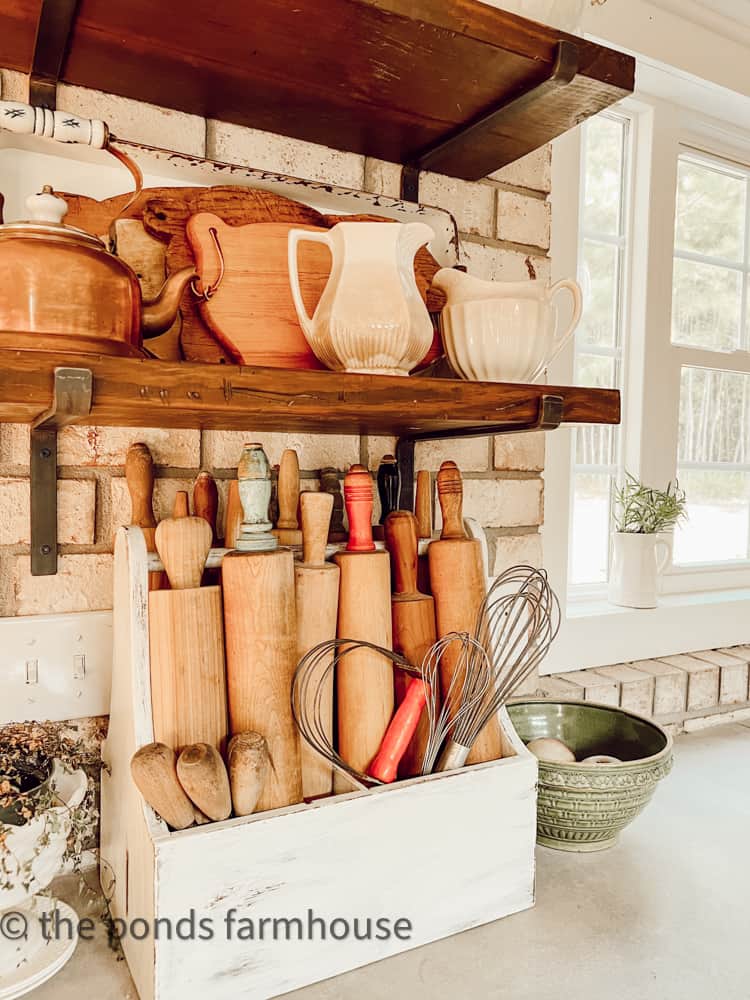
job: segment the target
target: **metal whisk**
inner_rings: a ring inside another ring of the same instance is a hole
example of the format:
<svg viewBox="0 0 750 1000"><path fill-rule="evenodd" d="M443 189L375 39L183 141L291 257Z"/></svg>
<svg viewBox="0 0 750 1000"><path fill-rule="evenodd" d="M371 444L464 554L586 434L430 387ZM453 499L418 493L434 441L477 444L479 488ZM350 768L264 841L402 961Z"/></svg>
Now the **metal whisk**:
<svg viewBox="0 0 750 1000"><path fill-rule="evenodd" d="M337 770L346 774L363 788L382 784L382 782L351 767L338 753L328 732L323 708L327 678L346 655L356 649L366 648L381 654L392 661L394 665L416 677L422 677L421 669L409 663L402 655L368 642L341 638L323 642L312 648L299 662L294 677L291 696L292 710L298 728L305 741Z"/></svg>
<svg viewBox="0 0 750 1000"><path fill-rule="evenodd" d="M446 636L429 651L423 664L424 676L434 694L427 701L430 735L422 773L455 769L464 765L471 749L485 725L544 658L560 627L560 605L549 584L546 571L528 566L520 565L508 569L495 580L479 609L473 637L464 632ZM448 644L457 641L461 643L461 650L441 711L437 711L436 684L440 656ZM435 766L435 761L442 745L443 749Z"/></svg>

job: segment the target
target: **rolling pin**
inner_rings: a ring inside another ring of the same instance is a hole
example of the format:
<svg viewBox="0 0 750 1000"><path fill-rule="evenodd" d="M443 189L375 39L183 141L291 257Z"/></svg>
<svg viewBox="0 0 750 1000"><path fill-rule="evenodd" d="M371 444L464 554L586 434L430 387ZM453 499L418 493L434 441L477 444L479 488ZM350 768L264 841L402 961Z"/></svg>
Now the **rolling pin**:
<svg viewBox="0 0 750 1000"><path fill-rule="evenodd" d="M195 818L193 806L178 780L175 755L172 749L161 743L151 743L140 748L134 755L131 761L131 772L134 782L147 804L172 828L179 830L192 826Z"/></svg>
<svg viewBox="0 0 750 1000"><path fill-rule="evenodd" d="M433 500L431 476L430 471L422 470L417 473L415 500L415 515L417 519L417 533L418 539L431 539L433 531ZM417 570L418 589L423 593L430 593L429 567L428 558L426 553L418 557Z"/></svg>
<svg viewBox="0 0 750 1000"><path fill-rule="evenodd" d="M297 662L316 645L336 637L340 571L338 566L325 560L325 551L334 498L328 493L303 492L300 497L303 544L303 561L295 563L295 585L297 616L297 639L296 654ZM330 765L305 742L301 740L301 757L303 794L306 799L330 794L333 786L333 771ZM320 702L315 712L327 737L332 741L333 725L333 669L322 683ZM330 664L332 657L320 664L321 678ZM314 710L308 704L308 713Z"/></svg>
<svg viewBox="0 0 750 1000"><path fill-rule="evenodd" d="M264 735L269 747L271 769L255 811L278 808L302 801L302 787L299 738L291 709L291 685L296 663L297 635L293 554L289 548L278 548L277 538L268 531L270 525L265 519L270 496L270 471L265 453L259 445L245 446L238 470L244 521L236 550L225 555L222 566L225 629L227 650L227 677L230 729L233 734L254 731Z"/></svg>
<svg viewBox="0 0 750 1000"><path fill-rule="evenodd" d="M180 754L176 765L179 782L194 805L210 820L219 821L226 819L231 815L232 806L229 779L223 760L219 752L214 746L200 742L185 747Z"/></svg>
<svg viewBox="0 0 750 1000"><path fill-rule="evenodd" d="M388 515L385 524L385 544L390 555L394 582L392 604L393 648L404 656L412 665L420 667L426 654L436 641L436 624L433 597L419 593L417 586L417 541L416 518L409 511L395 511ZM414 735L401 759L399 775L404 778L420 774L429 735L428 713L424 712L420 717ZM396 668L395 675L396 704L401 705L412 683L422 683Z"/></svg>
<svg viewBox="0 0 750 1000"><path fill-rule="evenodd" d="M218 489L214 477L209 473L204 471L199 473L193 488L193 507L195 515L203 518L210 525L212 532L212 545L217 544L217 535L216 526L218 510Z"/></svg>
<svg viewBox="0 0 750 1000"><path fill-rule="evenodd" d="M178 491L175 496L173 507L173 519L188 517L189 515L189 504L188 493L185 491Z"/></svg>
<svg viewBox="0 0 750 1000"><path fill-rule="evenodd" d="M344 479L344 495L350 530L347 550L336 554L334 558L341 571L337 636L343 638L368 641L385 648L392 648L392 632L390 592L390 560L387 552L375 550L371 529L373 490L370 474L362 465L353 465ZM365 772L378 751L393 714L394 702L393 666L390 660L372 650L356 649L343 656L338 664L336 680L338 736L338 750L344 760L359 771Z"/></svg>
<svg viewBox="0 0 750 1000"><path fill-rule="evenodd" d="M461 631L474 632L477 614L486 591L480 542L466 537L462 516L463 494L461 475L455 463L448 460L442 464L437 476L437 486L443 521L441 539L431 542L428 551L431 588L435 603L437 632L439 639L451 632ZM500 725L496 715L485 726L471 751L467 763L472 764L498 759L502 756L502 747ZM445 698L459 654L458 644L454 643L442 654L440 668L442 696Z"/></svg>
<svg viewBox="0 0 750 1000"><path fill-rule="evenodd" d="M326 467L320 470L320 487L322 492L329 493L333 498L333 508L328 538L328 543L335 543L346 541L348 537L344 524L344 504L340 481L336 470L332 467Z"/></svg>
<svg viewBox="0 0 750 1000"><path fill-rule="evenodd" d="M417 538L422 539L431 539L433 528L431 479L430 472L426 470L422 470L417 473L415 503L415 514L417 521Z"/></svg>
<svg viewBox="0 0 750 1000"><path fill-rule="evenodd" d="M147 445L143 443L134 443L128 448L125 464L125 476L131 500L131 524L140 527L143 532L148 552L156 552L155 537L156 521L153 509L153 498L154 478L153 459ZM166 575L161 571L149 572L149 590L157 590L166 586Z"/></svg>
<svg viewBox="0 0 750 1000"><path fill-rule="evenodd" d="M243 517L242 508L239 491L239 483L236 479L230 481L228 489L223 542L225 547L230 549L235 547Z"/></svg>
<svg viewBox="0 0 750 1000"><path fill-rule="evenodd" d="M211 531L206 521L198 517L162 520L155 532L156 546L168 576L172 590L153 591L149 596L149 627L152 704L155 739L179 750L190 743L206 742L222 750L227 734L227 710L221 592L219 586L199 587L205 561L211 546Z"/></svg>
<svg viewBox="0 0 750 1000"><path fill-rule="evenodd" d="M300 491L299 486L299 466L297 452L292 449L287 449L282 453L277 482L277 493L279 509L279 515L276 527L273 532L281 545L302 545L302 536L297 518Z"/></svg>
<svg viewBox="0 0 750 1000"><path fill-rule="evenodd" d="M229 743L227 758L233 810L238 817L253 814L268 776L270 765L270 759L267 742L263 736L256 732L239 733L232 737Z"/></svg>
<svg viewBox="0 0 750 1000"><path fill-rule="evenodd" d="M373 537L380 541L384 540L384 527L386 516L398 508L400 489L400 475L398 465L394 456L387 453L382 459L379 465L376 478L380 505L380 514L379 523L373 529Z"/></svg>

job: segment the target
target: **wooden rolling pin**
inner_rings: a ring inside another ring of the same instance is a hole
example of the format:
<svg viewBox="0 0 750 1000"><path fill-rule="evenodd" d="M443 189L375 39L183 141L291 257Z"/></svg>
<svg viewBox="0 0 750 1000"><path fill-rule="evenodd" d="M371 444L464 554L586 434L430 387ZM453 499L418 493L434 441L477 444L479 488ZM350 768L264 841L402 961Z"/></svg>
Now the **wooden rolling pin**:
<svg viewBox="0 0 750 1000"><path fill-rule="evenodd" d="M303 548L302 562L295 563L295 584L297 615L297 662L317 644L336 638L340 570L338 566L325 560L325 551L334 498L328 493L303 492L300 496ZM301 754L303 794L306 799L332 793L333 771L330 765L302 740ZM315 711L328 737L332 740L333 728L333 670L323 681L321 700ZM320 665L321 678L330 664L332 655Z"/></svg>
<svg viewBox="0 0 750 1000"><path fill-rule="evenodd" d="M417 473L415 501L415 515L417 519L417 534L419 539L431 539L433 531L433 500L431 476L430 471L422 470ZM430 593L429 564L427 554L418 556L417 571L418 589L423 593Z"/></svg>
<svg viewBox="0 0 750 1000"><path fill-rule="evenodd" d="M213 476L204 471L199 473L193 488L193 507L195 515L203 518L210 526L212 533L212 546L217 544L217 532L216 528L218 509L218 488Z"/></svg>
<svg viewBox="0 0 750 1000"><path fill-rule="evenodd" d="M302 545L302 533L299 529L297 514L300 493L299 484L299 466L297 452L292 449L287 449L283 452L280 464L277 483L277 493L279 509L279 516L277 525L273 532L281 545Z"/></svg>
<svg viewBox="0 0 750 1000"><path fill-rule="evenodd" d="M333 498L333 508L328 539L329 543L335 543L346 541L348 537L344 524L344 504L341 486L337 471L332 467L325 467L320 470L320 487L322 492L329 493Z"/></svg>
<svg viewBox="0 0 750 1000"><path fill-rule="evenodd" d="M175 496L173 507L173 518L176 519L190 516L189 507L189 502L188 493L185 491L178 491Z"/></svg>
<svg viewBox="0 0 750 1000"><path fill-rule="evenodd" d="M136 785L147 804L172 828L179 830L192 826L195 818L192 804L182 787L178 779L175 754L172 749L161 743L151 743L140 748L134 755L131 761L131 774Z"/></svg>
<svg viewBox="0 0 750 1000"><path fill-rule="evenodd" d="M145 443L134 443L128 448L125 464L125 476L131 500L131 524L140 527L143 532L148 552L156 552L155 538L156 522L153 507L154 472L152 455ZM167 585L166 574L161 571L149 572L149 590L158 590Z"/></svg>
<svg viewBox="0 0 750 1000"><path fill-rule="evenodd" d="M375 550L371 528L373 501L372 481L368 471L359 464L351 467L344 481L344 495L350 530L347 550L334 556L341 572L337 637L368 641L385 648L392 648L392 629L390 599L390 560L387 552ZM359 771L365 772L378 751L393 714L394 704L393 663L380 654L366 649L356 649L342 657L337 668L336 686L337 696L338 749L344 760Z"/></svg>
<svg viewBox="0 0 750 1000"><path fill-rule="evenodd" d="M263 519L270 494L270 469L263 449L256 444L246 446L238 471L244 519L238 545L247 544L251 548L228 553L223 560L224 615L227 650L227 675L230 727L233 734L251 731L261 733L267 740L271 761L271 770L255 811L278 808L302 801L302 786L299 737L291 710L291 686L296 663L297 630L293 555L290 549L277 547L277 539L267 531L267 522Z"/></svg>
<svg viewBox="0 0 750 1000"><path fill-rule="evenodd" d="M462 631L473 633L479 608L486 592L480 541L466 538L462 515L463 494L461 474L453 461L447 461L442 464L437 477L437 486L443 521L441 539L431 543L428 550L431 588L435 603L438 638L451 632ZM466 762L470 764L499 759L502 755L501 729L496 716L484 727ZM458 644L454 643L442 654L440 669L442 694L445 698L458 658Z"/></svg>
<svg viewBox="0 0 750 1000"><path fill-rule="evenodd" d="M224 532L224 546L231 549L235 547L238 538L243 517L242 506L240 501L239 484L238 480L230 481L228 490Z"/></svg>
<svg viewBox="0 0 750 1000"><path fill-rule="evenodd" d="M409 511L396 511L388 515L385 524L385 544L390 555L394 582L392 604L393 648L404 656L415 666L421 666L424 656L436 641L436 625L434 599L417 591L417 539L416 518ZM406 777L421 774L424 755L429 735L429 721L424 711L399 766L399 776ZM395 673L396 704L401 705L408 689L415 679L397 669Z"/></svg>
<svg viewBox="0 0 750 1000"><path fill-rule="evenodd" d="M270 767L270 757L267 743L264 737L255 731L235 735L230 740L227 755L233 810L238 817L253 814L267 779Z"/></svg>
<svg viewBox="0 0 750 1000"><path fill-rule="evenodd" d="M231 815L232 807L229 779L222 757L215 747L206 743L195 743L183 749L177 761L177 776L181 785L195 806L212 821L219 821L226 819Z"/></svg>
<svg viewBox="0 0 750 1000"><path fill-rule="evenodd" d="M163 520L156 529L156 546L169 578L172 590L154 591L149 596L149 625L152 703L155 739L179 750L187 745L204 741L222 750L227 734L227 711L221 591L219 587L199 587L206 558L211 546L211 529L200 516Z"/></svg>

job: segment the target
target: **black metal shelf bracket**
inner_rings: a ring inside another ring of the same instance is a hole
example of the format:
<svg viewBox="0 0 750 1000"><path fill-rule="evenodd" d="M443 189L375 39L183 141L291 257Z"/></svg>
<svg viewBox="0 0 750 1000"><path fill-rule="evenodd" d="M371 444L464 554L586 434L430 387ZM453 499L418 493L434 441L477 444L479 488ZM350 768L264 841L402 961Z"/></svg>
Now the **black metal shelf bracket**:
<svg viewBox="0 0 750 1000"><path fill-rule="evenodd" d="M42 0L37 27L36 38L29 80L29 104L54 110L56 106L56 88L62 72L77 11L79 0Z"/></svg>
<svg viewBox="0 0 750 1000"><path fill-rule="evenodd" d="M429 440L446 440L472 437L501 435L539 430L545 431L557 429L562 421L564 402L563 397L549 394L540 396L537 416L534 420L522 423L485 424L474 427L418 433L402 437L398 440L396 448L396 458L399 469L401 487L399 507L403 510L414 510L414 480L415 476L414 461L416 443Z"/></svg>
<svg viewBox="0 0 750 1000"><path fill-rule="evenodd" d="M579 68L579 48L573 41L561 40L557 46L555 59L547 77L535 83L526 90L502 101L498 106L425 149L403 166L401 177L401 200L419 203L419 172L425 170L450 174L450 163L461 157L463 150L486 134L501 129L505 121L509 122L520 113L527 114L535 104L544 102L550 93L568 86L576 78ZM497 169L504 167L506 163L497 163Z"/></svg>
<svg viewBox="0 0 750 1000"><path fill-rule="evenodd" d="M31 574L35 576L54 575L57 571L58 544L57 539L57 437L59 429L89 414L91 409L93 382L92 372L87 369L62 367L55 369L53 395L51 407L39 416L32 426L30 458L30 504Z"/></svg>

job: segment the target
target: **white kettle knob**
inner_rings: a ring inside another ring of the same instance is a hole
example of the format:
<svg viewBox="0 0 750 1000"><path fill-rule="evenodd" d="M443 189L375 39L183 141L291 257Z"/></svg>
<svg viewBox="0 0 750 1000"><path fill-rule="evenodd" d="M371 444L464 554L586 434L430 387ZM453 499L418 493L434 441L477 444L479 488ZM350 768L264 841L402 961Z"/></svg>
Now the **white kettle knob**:
<svg viewBox="0 0 750 1000"><path fill-rule="evenodd" d="M29 221L48 223L61 224L68 210L68 204L64 199L54 194L51 186L45 185L41 193L29 196L25 202Z"/></svg>

